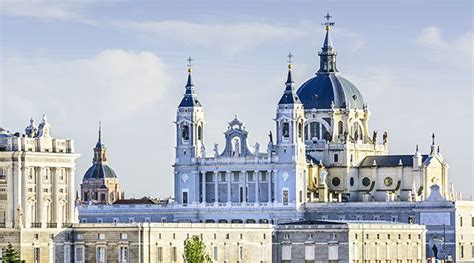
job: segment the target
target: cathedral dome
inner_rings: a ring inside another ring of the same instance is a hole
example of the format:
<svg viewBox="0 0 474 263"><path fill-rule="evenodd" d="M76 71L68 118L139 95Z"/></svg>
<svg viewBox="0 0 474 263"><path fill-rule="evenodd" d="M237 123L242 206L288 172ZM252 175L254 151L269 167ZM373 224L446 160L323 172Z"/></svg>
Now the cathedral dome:
<svg viewBox="0 0 474 263"><path fill-rule="evenodd" d="M100 179L113 178L117 178L116 174L112 168L105 164L97 163L95 163L87 170L85 174L83 179L85 180L90 179Z"/></svg>
<svg viewBox="0 0 474 263"><path fill-rule="evenodd" d="M358 89L349 81L339 75L336 63L336 59L337 53L333 46L329 31L331 27L334 23L329 21L330 17L329 13L326 17L328 21L323 25L326 25L326 33L322 48L318 54L320 58L320 67L315 76L307 81L298 89L297 94L304 106L305 110L318 109L331 109L332 107L339 108L364 109L365 103L362 95Z"/></svg>
<svg viewBox="0 0 474 263"><path fill-rule="evenodd" d="M318 74L316 76L308 80L298 89L297 94L303 104L305 109L331 109L333 104L337 108L344 108L349 107L353 109L363 109L365 103L362 95L355 85L346 79L338 75L332 73Z"/></svg>

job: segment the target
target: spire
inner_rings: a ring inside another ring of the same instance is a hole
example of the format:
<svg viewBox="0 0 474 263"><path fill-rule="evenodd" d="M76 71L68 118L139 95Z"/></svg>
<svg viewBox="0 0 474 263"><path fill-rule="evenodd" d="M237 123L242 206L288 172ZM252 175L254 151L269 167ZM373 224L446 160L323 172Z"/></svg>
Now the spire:
<svg viewBox="0 0 474 263"><path fill-rule="evenodd" d="M330 35L330 31L331 27L335 25L335 23L329 20L333 17L328 13L324 17L326 20L326 22L321 24L325 26L326 33L324 41L321 50L318 54L320 57L320 68L317 74L325 74L334 73L338 72L336 65L336 59L337 53L333 47L332 41Z"/></svg>
<svg viewBox="0 0 474 263"><path fill-rule="evenodd" d="M99 124L98 129L98 139L97 146L101 146L100 147L102 146L101 139L101 127L102 121L99 121L98 124Z"/></svg>
<svg viewBox="0 0 474 263"><path fill-rule="evenodd" d="M192 80L192 68L193 64L192 63L193 60L190 56L187 60L188 62L187 67L188 76L185 88L185 93L183 98L181 102L178 107L187 107L202 106L196 96L194 91L194 87L195 87Z"/></svg>
<svg viewBox="0 0 474 263"><path fill-rule="evenodd" d="M285 90L283 95L278 104L280 105L283 104L290 104L301 103L299 99L294 90L295 85L292 76L292 60L293 56L290 51L287 57L288 57L288 70L287 79L285 83Z"/></svg>
<svg viewBox="0 0 474 263"><path fill-rule="evenodd" d="M435 133L432 133L431 139L432 138L431 150L430 154L433 155L439 152L438 147L435 143Z"/></svg>
<svg viewBox="0 0 474 263"><path fill-rule="evenodd" d="M102 164L107 162L107 152L106 148L102 142L102 121L99 121L98 124L98 140L94 149L94 155L93 162Z"/></svg>
<svg viewBox="0 0 474 263"><path fill-rule="evenodd" d="M435 134L433 131L431 138L432 136L432 144L434 147L435 143Z"/></svg>

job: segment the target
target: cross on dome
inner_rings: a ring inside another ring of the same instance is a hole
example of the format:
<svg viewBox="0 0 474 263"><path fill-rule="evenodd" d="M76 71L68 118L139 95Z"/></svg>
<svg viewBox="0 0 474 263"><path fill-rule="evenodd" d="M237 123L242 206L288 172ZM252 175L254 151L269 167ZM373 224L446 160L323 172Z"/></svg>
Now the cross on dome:
<svg viewBox="0 0 474 263"><path fill-rule="evenodd" d="M327 13L324 17L326 20L326 22L321 24L326 26L326 31L329 31L331 26L334 26L335 24L335 23L330 21L330 20L332 17L329 13L328 11Z"/></svg>
<svg viewBox="0 0 474 263"><path fill-rule="evenodd" d="M193 59L189 56L187 60L188 64L187 63L188 68L188 72L191 73L193 64L192 65L192 61L194 61L194 59Z"/></svg>

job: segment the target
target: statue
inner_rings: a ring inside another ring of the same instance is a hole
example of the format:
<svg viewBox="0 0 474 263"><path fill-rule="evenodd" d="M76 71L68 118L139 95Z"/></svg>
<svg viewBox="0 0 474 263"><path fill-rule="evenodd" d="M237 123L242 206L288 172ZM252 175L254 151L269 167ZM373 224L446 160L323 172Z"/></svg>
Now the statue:
<svg viewBox="0 0 474 263"><path fill-rule="evenodd" d="M324 133L324 138L327 142L331 141L332 138L330 137L332 137L330 133L327 131Z"/></svg>
<svg viewBox="0 0 474 263"><path fill-rule="evenodd" d="M375 143L376 145L377 135L377 131L373 131L372 141L374 145Z"/></svg>
<svg viewBox="0 0 474 263"><path fill-rule="evenodd" d="M254 147L254 152L257 156L259 154L260 148L260 144L257 142Z"/></svg>
<svg viewBox="0 0 474 263"><path fill-rule="evenodd" d="M272 133L273 132L269 131L269 141L272 145L273 143L273 138Z"/></svg>
<svg viewBox="0 0 474 263"><path fill-rule="evenodd" d="M16 210L17 212L17 216L16 221L15 223L18 228L21 228L23 224L22 221L23 221L22 217L23 217L21 206L18 206Z"/></svg>
<svg viewBox="0 0 474 263"><path fill-rule="evenodd" d="M357 128L356 131L354 133L354 140L356 143L359 139L359 134Z"/></svg>
<svg viewBox="0 0 474 263"><path fill-rule="evenodd" d="M388 139L388 135L386 131L383 133L383 143L384 145L387 144Z"/></svg>
<svg viewBox="0 0 474 263"><path fill-rule="evenodd" d="M348 132L346 129L344 132L344 142L347 142L349 133Z"/></svg>
<svg viewBox="0 0 474 263"><path fill-rule="evenodd" d="M185 140L189 140L189 126L185 125L184 127L183 125L182 134L182 138Z"/></svg>
<svg viewBox="0 0 474 263"><path fill-rule="evenodd" d="M216 142L214 145L214 151L213 149L214 153L214 157L218 157L219 153L218 152L218 145Z"/></svg>
<svg viewBox="0 0 474 263"><path fill-rule="evenodd" d="M237 157L240 156L240 144L239 139L234 139L233 151L232 156L233 156Z"/></svg>
<svg viewBox="0 0 474 263"><path fill-rule="evenodd" d="M205 158L206 156L206 149L204 145L201 145L201 150L200 148L201 152L201 158Z"/></svg>
<svg viewBox="0 0 474 263"><path fill-rule="evenodd" d="M326 185L327 172L323 170L323 171L320 172L320 185Z"/></svg>

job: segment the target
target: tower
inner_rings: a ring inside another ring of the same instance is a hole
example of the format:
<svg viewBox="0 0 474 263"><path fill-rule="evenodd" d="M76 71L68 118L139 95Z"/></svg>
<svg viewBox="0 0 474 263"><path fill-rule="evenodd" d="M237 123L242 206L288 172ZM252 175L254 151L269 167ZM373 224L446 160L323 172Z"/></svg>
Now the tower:
<svg viewBox="0 0 474 263"><path fill-rule="evenodd" d="M175 198L178 203L183 203L198 202L199 188L199 174L194 166L196 159L205 157L205 147L203 142L204 132L204 115L203 108L196 95L194 90L195 86L192 80L192 59L188 57L188 76L185 88L185 93L178 107L175 124L176 124L176 156L174 168L175 172Z"/></svg>
<svg viewBox="0 0 474 263"><path fill-rule="evenodd" d="M278 104L275 121L276 123L276 140L275 151L277 158L276 162L279 168L275 177L276 191L275 196L275 200L284 204L293 203L296 205L306 201L306 185L305 181L306 173L306 156L304 138L304 126L305 118L303 105L294 90L295 86L292 75L291 52L289 55L288 73L285 85L285 91Z"/></svg>
<svg viewBox="0 0 474 263"><path fill-rule="evenodd" d="M94 149L93 165L88 169L84 175L81 186L81 191L82 201L87 202L103 204L111 204L116 201L124 198L118 178L115 172L108 164L107 149L102 142L102 132L101 123L99 122L98 140Z"/></svg>

